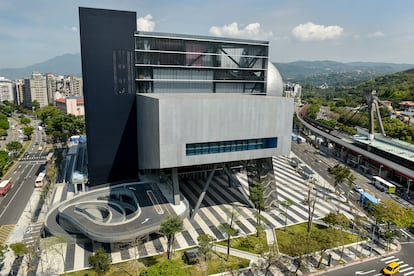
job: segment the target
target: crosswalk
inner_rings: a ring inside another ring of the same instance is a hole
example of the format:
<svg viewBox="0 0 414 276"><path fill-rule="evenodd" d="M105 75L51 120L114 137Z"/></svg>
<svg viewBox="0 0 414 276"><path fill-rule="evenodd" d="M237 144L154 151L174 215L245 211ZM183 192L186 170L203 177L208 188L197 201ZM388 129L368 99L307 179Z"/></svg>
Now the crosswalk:
<svg viewBox="0 0 414 276"><path fill-rule="evenodd" d="M256 233L255 210L251 208L237 188L228 187L228 180L226 175L217 175L213 179L199 210L193 220L184 219L184 230L176 235L175 249L182 249L192 247L197 244L197 237L202 234L208 234L219 240L225 239L225 235L220 229L220 224L228 221L229 212L235 211L237 215L235 222L235 226L239 231L240 236ZM65 264L59 264L65 267L65 271L79 270L89 266L88 258L98 247L103 247L110 253L112 262L119 262L161 253L166 251L166 239L162 236L154 234L150 238L148 242L133 244L108 244L85 242L78 242L74 244L67 244L61 248L65 257ZM308 207L304 202L310 188L309 183L302 178L290 164L290 160L287 156L273 157L274 171L276 178L278 196L279 202L289 199L293 202L287 213L287 226L307 221ZM355 214L355 208L351 208L331 190L325 194L321 194L315 205L315 219L319 219L331 212L341 212L351 219ZM346 247L345 251L337 250L331 250L332 257L339 262L348 262L358 257L377 255L383 253L363 246L361 243ZM189 202L190 206L194 206L204 187L204 182L200 180L188 179L180 179L180 190ZM279 228L285 226L285 216L281 215L282 210L275 208L262 213L264 222L268 228ZM247 176L240 173L236 176L243 186L247 185ZM329 190L325 183L315 183L321 188Z"/></svg>
<svg viewBox="0 0 414 276"><path fill-rule="evenodd" d="M42 160L46 160L46 157L48 156L40 155L42 156L36 155L27 155L29 156L24 156L18 159L20 161L27 161Z"/></svg>
<svg viewBox="0 0 414 276"><path fill-rule="evenodd" d="M392 262L396 262L400 264L400 269L398 273L398 275L402 275L406 276L410 275L414 275L414 267L407 264L404 261L397 257L393 255L391 256L390 256L380 259L380 261L384 262L384 266ZM377 275L381 275L383 274L379 274Z"/></svg>

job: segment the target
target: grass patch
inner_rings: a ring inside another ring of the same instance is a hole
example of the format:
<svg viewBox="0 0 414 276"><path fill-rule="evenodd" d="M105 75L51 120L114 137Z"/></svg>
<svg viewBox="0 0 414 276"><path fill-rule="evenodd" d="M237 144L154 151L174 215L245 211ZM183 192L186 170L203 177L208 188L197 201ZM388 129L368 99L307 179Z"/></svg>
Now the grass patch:
<svg viewBox="0 0 414 276"><path fill-rule="evenodd" d="M317 224L313 224L309 242L307 242L310 246L307 248L305 248L305 253L311 253L317 251L323 250L324 248L323 244L317 239L321 237L329 235L330 239L329 247L335 247L342 246L342 238L345 245L352 243L357 242L357 235L342 231L342 237L340 229L332 228L328 227ZM286 231L283 229L276 229L276 235L278 242L280 252L284 253L291 256L295 256L299 255L297 246L292 246L295 242L296 239L300 236L307 236L307 222L287 227Z"/></svg>
<svg viewBox="0 0 414 276"><path fill-rule="evenodd" d="M258 237L254 234L242 237L231 239L230 243L230 247L233 248L240 250L246 251L251 253L258 254L265 252L269 250L268 244L267 243L266 232L262 231ZM216 243L227 247L227 240L222 241Z"/></svg>
<svg viewBox="0 0 414 276"><path fill-rule="evenodd" d="M248 267L250 260L239 258L238 257L230 256L229 261L225 261L225 254L212 254L212 257L208 264L207 270L207 274L217 274L224 271L239 270L237 269ZM130 261L124 262L111 265L111 270L105 276L126 276L137 275L137 263L134 259ZM173 260L179 263L186 272L186 274L194 276L203 275L200 264L188 264L183 252L187 250L176 251L173 257ZM150 266L160 263L168 261L166 253L164 254L138 259L138 270L141 272ZM80 271L63 274L63 275L74 276L96 276L97 274L91 269L90 269Z"/></svg>

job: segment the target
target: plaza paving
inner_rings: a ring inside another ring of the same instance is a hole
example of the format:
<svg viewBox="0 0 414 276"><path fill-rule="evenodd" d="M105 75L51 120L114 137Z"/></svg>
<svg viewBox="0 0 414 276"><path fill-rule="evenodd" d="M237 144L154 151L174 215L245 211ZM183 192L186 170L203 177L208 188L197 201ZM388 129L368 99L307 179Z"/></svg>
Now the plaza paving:
<svg viewBox="0 0 414 276"><path fill-rule="evenodd" d="M238 216L235 222L241 236L255 233L255 226L254 209L243 203L245 200L237 189L228 187L227 177L218 175L214 178L204 199L200 209L193 220L184 219L184 230L176 235L176 249L182 249L195 246L197 242L197 237L201 234L208 234L219 240L226 238L224 233L219 229L219 225L228 220L228 209L234 208L231 203L236 203ZM66 271L81 270L88 267L88 258L98 247L103 247L110 253L112 262L120 262L139 257L144 257L166 252L166 238L151 234L149 241L135 246L128 244L113 244L93 242L84 239L71 243L64 243L56 245L54 249L43 251L42 260L38 265L36 275L57 275ZM290 206L286 224L291 225L307 221L308 207L304 202L309 189L309 184L290 164L290 158L286 156L273 157L274 171L276 176L278 199L282 201L289 199L295 203ZM327 182L318 176L314 188L329 192L319 193L321 197L317 200L315 212L315 219L321 218L332 212L341 212L351 219L356 212L360 214L357 208L347 205L344 198L335 194ZM347 247L341 259L340 249L334 249L329 251L336 263L351 262L358 258L384 254L385 250L378 246L369 247L355 244ZM204 182L193 180L185 180L180 186L181 191L191 204L196 201L203 188ZM268 233L271 233L273 229L284 226L285 222L284 217L278 208L262 212ZM23 215L8 243L30 238L27 233L36 228L27 226L27 216ZM62 200L73 197L73 193L67 190L63 184L57 184L50 202L53 206ZM9 270L14 257L9 254L1 274ZM242 185L247 185L247 179L242 173L237 176ZM278 268L273 268L273 274L278 275ZM44 216L40 216L37 226ZM37 200L35 194L31 200ZM20 275L24 275L22 270L19 270ZM269 242L274 241L269 236ZM300 274L306 273L299 271Z"/></svg>

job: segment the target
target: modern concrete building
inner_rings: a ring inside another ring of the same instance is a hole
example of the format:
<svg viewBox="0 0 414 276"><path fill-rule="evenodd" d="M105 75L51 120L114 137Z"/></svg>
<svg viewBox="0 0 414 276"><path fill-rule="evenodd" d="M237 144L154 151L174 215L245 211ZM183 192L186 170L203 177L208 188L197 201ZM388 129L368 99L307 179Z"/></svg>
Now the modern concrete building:
<svg viewBox="0 0 414 276"><path fill-rule="evenodd" d="M31 78L28 78L24 79L24 105L29 108L32 108L32 102L36 100L40 105L40 107L43 107L48 105L48 97L47 90L46 79L43 75L38 72L33 72Z"/></svg>
<svg viewBox="0 0 414 276"><path fill-rule="evenodd" d="M268 41L216 37L140 32L136 31L136 16L134 12L79 8L80 24L82 67L84 86L89 192L62 203L49 212L47 227L54 234L61 226L68 231L79 232L95 240L106 242L129 240L158 230L162 221L170 214L183 216L196 214L213 179L218 174L227 176L229 186L237 188L246 199L244 203L252 205L247 195L249 189L259 182L266 183L266 192L265 205L274 204L276 187L273 169L272 156L290 153L293 106L293 99L283 97L283 84L279 72L268 60ZM180 186L189 185L186 179L196 179L205 183L197 202L189 203L180 192ZM236 171L245 173L249 186L246 191L235 176ZM106 214L99 218L94 214Z"/></svg>
<svg viewBox="0 0 414 276"><path fill-rule="evenodd" d="M14 102L14 98L13 85L12 81L7 79L3 77L0 77L0 100L1 102L5 101Z"/></svg>
<svg viewBox="0 0 414 276"><path fill-rule="evenodd" d="M268 61L268 42L241 39L141 32L136 32L135 13L81 8L80 15L82 59L88 144L89 170L90 185L137 178L139 174L157 173L161 170L188 171L191 166L220 164L227 162L265 158L289 152L291 121L293 106L292 99L282 98L283 86L279 72ZM268 79L275 83L268 89ZM125 135L132 131L136 134Z"/></svg>

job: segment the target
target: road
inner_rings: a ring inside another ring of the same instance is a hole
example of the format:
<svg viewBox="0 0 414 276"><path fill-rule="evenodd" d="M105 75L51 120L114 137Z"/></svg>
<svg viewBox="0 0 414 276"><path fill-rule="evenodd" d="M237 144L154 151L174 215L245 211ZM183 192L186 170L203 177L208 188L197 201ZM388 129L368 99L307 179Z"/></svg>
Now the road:
<svg viewBox="0 0 414 276"><path fill-rule="evenodd" d="M401 244L401 251L397 253L392 254L388 256L384 256L368 261L361 263L355 263L354 265L345 267L328 272L323 273L318 275L346 276L354 275L377 276L382 275L381 270L389 263L393 261L397 261L401 266L401 271L396 275L402 275L406 276L410 275L414 275L414 258L412 258L412 254L414 251L414 241L409 242Z"/></svg>
<svg viewBox="0 0 414 276"><path fill-rule="evenodd" d="M312 145L305 143L297 144L296 142L292 142L292 151L305 163L314 171L318 173L321 177L328 181L332 185L334 185L334 176L329 173L328 168L336 165L337 164L343 165L344 164L337 160L332 157L330 157L316 149ZM354 182L357 185L362 187L366 191L378 198L382 200L387 199L395 199L388 194L378 191L374 186L370 184L370 179L365 176L357 171L356 171L351 168L352 172L356 178ZM345 196L348 192L349 188L348 184L345 180L344 183L339 184L336 189ZM359 198L359 193L353 190L349 190L349 197L350 201L356 202Z"/></svg>
<svg viewBox="0 0 414 276"><path fill-rule="evenodd" d="M347 275L358 275L377 276L382 275L381 271L389 262L396 261L401 264L401 270L398 275L414 275L414 258L412 258L412 254L414 251L414 236L412 235L406 239L402 240L402 248L400 252L387 256L382 257L362 263L358 263L352 266L343 268L339 270L337 269L331 272L322 273L318 275ZM328 168L341 163L337 160L322 153L321 153L310 145L306 143L299 144L292 142L292 151L313 170L333 185L334 181L334 177L328 173ZM366 177L358 172L353 170L352 172L356 177L355 184L360 186L365 190L379 198L384 199L395 199L396 196L393 197L385 193L379 192L374 186L370 184L370 180ZM347 183L343 183L342 185L338 185L337 190L341 193L345 195L349 188ZM359 193L355 191L350 191L350 199L355 201L359 199Z"/></svg>
<svg viewBox="0 0 414 276"><path fill-rule="evenodd" d="M43 151L45 142L43 141L44 133L36 129L32 136L32 140L27 150L23 155L20 162L19 160L2 178L2 180L11 178L12 186L8 193L4 197L0 197L0 225L11 224L16 224L22 213L34 190L34 185L37 174L45 169L46 155ZM42 146L42 150L38 151L40 144ZM12 136L16 138L17 136Z"/></svg>

